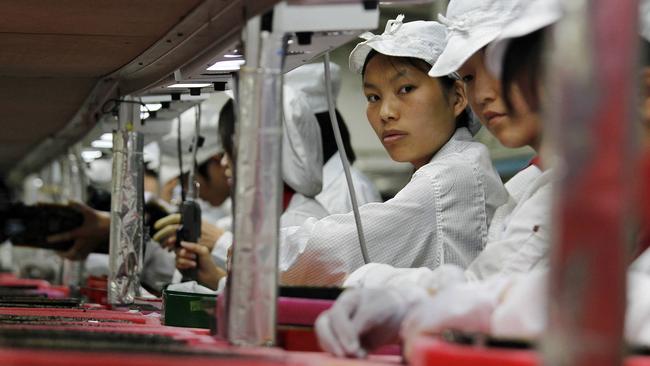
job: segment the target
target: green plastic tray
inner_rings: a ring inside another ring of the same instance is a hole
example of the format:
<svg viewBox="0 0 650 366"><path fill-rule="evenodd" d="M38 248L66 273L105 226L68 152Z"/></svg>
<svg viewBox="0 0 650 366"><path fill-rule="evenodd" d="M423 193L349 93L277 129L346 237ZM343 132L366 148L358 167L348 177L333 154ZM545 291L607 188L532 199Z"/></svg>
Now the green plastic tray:
<svg viewBox="0 0 650 366"><path fill-rule="evenodd" d="M184 327L201 328L211 329L215 327L216 321L214 315L217 295L191 293L163 290L163 316L162 320L164 325Z"/></svg>

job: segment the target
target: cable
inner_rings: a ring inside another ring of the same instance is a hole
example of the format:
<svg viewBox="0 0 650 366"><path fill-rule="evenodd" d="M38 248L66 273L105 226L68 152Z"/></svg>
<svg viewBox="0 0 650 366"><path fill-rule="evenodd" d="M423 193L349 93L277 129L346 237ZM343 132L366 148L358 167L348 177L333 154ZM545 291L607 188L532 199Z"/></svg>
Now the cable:
<svg viewBox="0 0 650 366"><path fill-rule="evenodd" d="M182 150L181 127L181 120L180 115L177 118L178 123L177 126L177 150L179 166L179 172L181 191L181 202L185 202L185 190L184 183L182 177L183 172L182 155Z"/></svg>
<svg viewBox="0 0 650 366"><path fill-rule="evenodd" d="M342 140L337 118L336 116L332 90L330 71L330 57L329 52L326 52L324 60L325 80L327 93L327 97L330 119L339 153L342 163L349 191L352 204L355 221L357 229L360 247L364 262L366 264L370 263L370 259L368 253L364 234L357 200L351 175L349 163Z"/></svg>
<svg viewBox="0 0 650 366"><path fill-rule="evenodd" d="M197 151L199 147L200 133L201 104L197 104L195 110L195 136L193 137L192 148L192 166L189 173L188 186L188 198L192 199L196 198L196 185L194 181L195 176L195 172L197 164Z"/></svg>

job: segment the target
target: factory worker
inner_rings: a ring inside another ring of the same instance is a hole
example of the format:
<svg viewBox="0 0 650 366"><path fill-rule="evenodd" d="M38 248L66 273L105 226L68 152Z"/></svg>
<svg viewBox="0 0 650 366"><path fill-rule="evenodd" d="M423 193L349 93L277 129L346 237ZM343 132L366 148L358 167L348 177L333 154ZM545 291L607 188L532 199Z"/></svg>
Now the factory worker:
<svg viewBox="0 0 650 366"><path fill-rule="evenodd" d="M551 187L554 177L550 169L533 165L519 173L506 184L510 198L508 202L497 210L491 225L486 248L465 271L453 266L444 266L432 271L425 268L413 269L391 268L384 265L367 265L351 276L348 285L364 287L345 292L331 310L323 314L316 323L321 345L327 350L339 355L359 355L383 342L395 340L403 319L409 311L426 301L440 301L435 294L455 289L476 299L475 303L459 295L464 301L447 303L444 311L429 313L424 305L419 315L423 322L452 319L470 324L484 318L471 310L488 311L482 305L498 299L502 289L508 288L508 278L546 268L550 239L550 215ZM466 83L470 104L484 125L506 146L517 147L528 145L539 151L542 141L538 94L528 85L524 88L518 84L508 84L508 91L502 91L500 83L487 69L485 63L485 46L502 35L505 24L514 24L515 30L525 26L541 28L554 22L561 16L556 1L515 1L495 0L478 2L467 0L451 0L446 17L440 18L449 28L450 34L448 44L431 71L435 75L457 70ZM541 70L533 69L516 76L533 74L538 77ZM541 63L519 62L519 66L534 67ZM473 14L472 22L460 20L467 18L466 14ZM538 34L533 34L534 44L541 41ZM383 334L384 339L373 339L377 333ZM532 19L524 14L537 14Z"/></svg>
<svg viewBox="0 0 650 366"><path fill-rule="evenodd" d="M223 148L217 134L219 119L219 111L228 98L222 93L215 93L201 103L200 135L203 139L203 144L197 151L195 177L199 188L197 201L202 209L202 216L205 221L212 223L225 216L230 215L230 207L229 190L220 161L223 155ZM191 151L192 142L195 136L195 108L190 108L182 113L180 117L173 122L171 132L162 138L160 144L161 156L160 179L163 188L165 199L175 198L179 202L181 185L177 183L180 176L186 179L186 175L191 169L193 155ZM178 125L179 121L181 125L180 133L183 170L181 174L178 155ZM188 189L184 181L185 191ZM170 198L170 187L172 193Z"/></svg>
<svg viewBox="0 0 650 366"><path fill-rule="evenodd" d="M312 113L314 113L319 124L322 141L323 157L323 185L322 190L315 198L327 211L329 215L347 213L353 211L347 183L330 119L326 90L324 67L323 63L315 63L303 65L285 74L284 79L285 84L303 93ZM352 165L350 169L358 205L363 205L370 202L380 202L381 198L375 186L370 179ZM355 154L351 145L349 132L340 113L336 110L337 119L343 142L349 163L353 164L356 158ZM330 63L330 74L334 100L336 100L339 93L341 84L340 67L334 63Z"/></svg>
<svg viewBox="0 0 650 366"><path fill-rule="evenodd" d="M367 100L367 117L376 134L393 160L412 163L415 171L410 182L392 199L384 203L369 203L360 208L370 260L400 267L437 267L447 262L466 267L486 245L488 226L497 207L505 203L506 195L503 186L491 163L486 146L474 141L467 127L470 121L466 110L467 102L463 84L448 77L430 78L427 73L443 48L447 32L440 23L419 21L404 23L402 16L388 22L382 35L363 34L364 40L350 54L350 68L362 76L363 87ZM321 220L310 218L301 227L282 228L279 263L281 283L291 285L340 286L348 275L363 264L353 213L329 216Z"/></svg>

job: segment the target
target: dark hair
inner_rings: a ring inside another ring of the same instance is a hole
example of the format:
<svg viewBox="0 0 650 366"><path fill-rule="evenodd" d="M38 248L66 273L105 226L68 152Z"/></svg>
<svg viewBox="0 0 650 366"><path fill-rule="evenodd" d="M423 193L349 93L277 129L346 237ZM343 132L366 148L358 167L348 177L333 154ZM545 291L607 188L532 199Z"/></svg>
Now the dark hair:
<svg viewBox="0 0 650 366"><path fill-rule="evenodd" d="M513 109L511 96L512 90L515 84L519 87L526 102L533 111L539 111L541 104L539 93L539 81L542 80L543 64L542 59L546 33L544 28L524 36L512 39L509 44L504 54L502 75L501 82L501 89L506 106L512 113Z"/></svg>
<svg viewBox="0 0 650 366"><path fill-rule="evenodd" d="M392 65L396 68L395 61L408 64L427 74L432 66L422 59L412 57L388 56ZM448 102L451 93L455 85L456 80L448 76L436 78L439 82L444 95ZM468 127L471 120L471 114L468 106L467 108L460 113L456 118L456 128ZM365 77L366 67L371 59L380 53L374 50L370 51L365 60L362 69L362 76Z"/></svg>
<svg viewBox="0 0 650 366"><path fill-rule="evenodd" d="M235 125L235 118L234 103L232 99L229 99L224 105L220 111L218 129L219 136L224 148L224 150L228 156L232 159L234 155L234 142L233 144Z"/></svg>
<svg viewBox="0 0 650 366"><path fill-rule="evenodd" d="M323 161L327 162L338 150L335 140L334 134L328 110L324 112L314 114L318 121L321 133L323 154ZM348 160L352 164L357 159L351 144L349 131L343 119L337 108L335 111L341 136Z"/></svg>

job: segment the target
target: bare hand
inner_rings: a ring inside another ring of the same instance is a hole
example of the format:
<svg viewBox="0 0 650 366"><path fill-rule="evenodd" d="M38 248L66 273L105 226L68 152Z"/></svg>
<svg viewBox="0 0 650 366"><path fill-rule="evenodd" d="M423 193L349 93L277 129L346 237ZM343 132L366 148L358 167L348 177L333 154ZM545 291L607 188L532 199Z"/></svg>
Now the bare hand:
<svg viewBox="0 0 650 366"><path fill-rule="evenodd" d="M181 222L181 215L177 213L178 214L173 214L159 220L154 224L154 229L157 230L152 239L159 242L166 249L171 250L176 247L176 234ZM206 247L211 252L215 244L224 232L225 231L205 221L202 221L201 226L201 232L198 244Z"/></svg>
<svg viewBox="0 0 650 366"><path fill-rule="evenodd" d="M82 214L84 218L82 226L67 232L60 233L48 236L47 243L54 243L74 240L74 244L68 251L59 253L61 257L72 260L83 260L91 253L103 245L108 245L110 226L110 216L108 213L92 209L84 204L76 201L71 201L68 205Z"/></svg>
<svg viewBox="0 0 650 366"><path fill-rule="evenodd" d="M219 280L226 275L225 271L216 265L208 248L202 245L183 241L181 244L181 248L176 250L176 269L183 270L196 268L198 263L198 283L211 289L216 290L218 287Z"/></svg>

